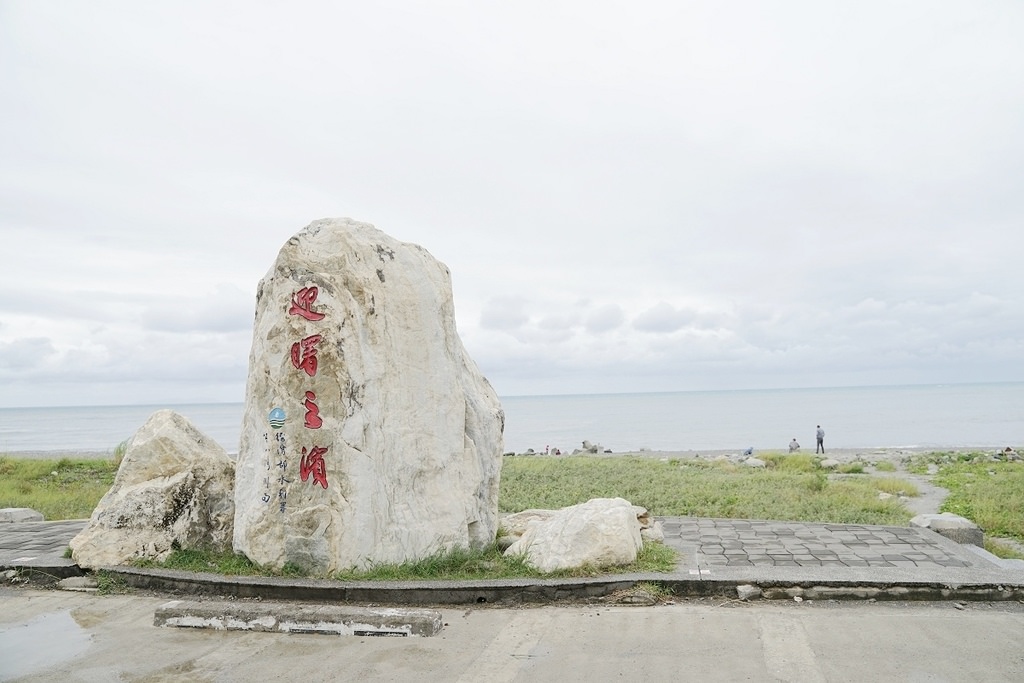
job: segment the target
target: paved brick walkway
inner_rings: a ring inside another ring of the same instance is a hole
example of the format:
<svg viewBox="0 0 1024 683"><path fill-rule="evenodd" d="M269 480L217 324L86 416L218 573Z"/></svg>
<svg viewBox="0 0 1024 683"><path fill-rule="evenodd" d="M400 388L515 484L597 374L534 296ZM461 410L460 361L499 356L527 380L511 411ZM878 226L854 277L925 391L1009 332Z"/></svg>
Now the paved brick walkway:
<svg viewBox="0 0 1024 683"><path fill-rule="evenodd" d="M764 566L787 567L843 567L860 568L873 567L906 568L970 567L973 563L954 554L946 543L934 533L913 527L892 527L863 525L693 518L664 518L663 525L667 544L691 556L695 553L698 567L743 567Z"/></svg>
<svg viewBox="0 0 1024 683"><path fill-rule="evenodd" d="M59 567L74 566L73 562L64 556L70 540L85 527L87 520L54 521L7 523L0 525L0 567Z"/></svg>
<svg viewBox="0 0 1024 683"><path fill-rule="evenodd" d="M680 552L676 571L661 575L628 575L636 580L662 580L680 595L706 595L734 591L740 583L756 585L785 597L827 597L1001 600L1024 599L1024 561L1000 560L973 546L963 546L923 528L863 525L671 517L662 519L666 543ZM130 585L143 588L282 600L370 602L384 604L430 604L537 601L605 595L628 576L614 576L578 579L515 579L502 581L338 582L333 580L206 575L150 569L124 568L117 570ZM32 577L62 578L82 573L72 560L63 556L68 543L85 524L84 520L60 522L0 523L0 569L28 570Z"/></svg>

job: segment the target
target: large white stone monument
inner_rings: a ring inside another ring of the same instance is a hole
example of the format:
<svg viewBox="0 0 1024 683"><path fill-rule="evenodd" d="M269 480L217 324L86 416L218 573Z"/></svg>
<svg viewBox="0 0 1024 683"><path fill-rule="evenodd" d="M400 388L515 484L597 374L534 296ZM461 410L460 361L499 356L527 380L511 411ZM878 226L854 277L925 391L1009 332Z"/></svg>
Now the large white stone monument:
<svg viewBox="0 0 1024 683"><path fill-rule="evenodd" d="M401 563L455 547L480 547L494 540L498 522L497 504L504 416L496 394L466 352L456 332L450 276L447 268L419 246L397 241L368 224L345 219L323 219L310 224L286 243L270 271L259 284L240 450L236 464L234 548L256 562L277 567L290 563L318 573L382 563Z"/></svg>

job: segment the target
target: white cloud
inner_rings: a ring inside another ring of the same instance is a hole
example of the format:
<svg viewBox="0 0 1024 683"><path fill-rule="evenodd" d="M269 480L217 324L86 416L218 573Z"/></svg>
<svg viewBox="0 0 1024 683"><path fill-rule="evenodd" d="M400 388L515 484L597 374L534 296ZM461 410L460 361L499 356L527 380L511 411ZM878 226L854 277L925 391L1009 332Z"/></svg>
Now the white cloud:
<svg viewBox="0 0 1024 683"><path fill-rule="evenodd" d="M8 371L18 369L33 369L45 363L47 359L56 353L52 342L49 338L27 337L4 343L0 341L0 369Z"/></svg>
<svg viewBox="0 0 1024 683"><path fill-rule="evenodd" d="M625 322L625 316L620 306L616 304L606 304L596 308L588 313L585 324L587 331L591 333L601 333L616 329Z"/></svg>
<svg viewBox="0 0 1024 683"><path fill-rule="evenodd" d="M488 301L480 319L481 328L487 329L513 331L522 327L529 322L529 317L525 311L525 302L520 300L496 298Z"/></svg>
<svg viewBox="0 0 1024 683"><path fill-rule="evenodd" d="M695 316L693 312L685 309L678 309L665 302L660 302L653 307L644 311L633 320L633 326L637 329L642 331L660 333L668 333L675 332L694 322Z"/></svg>
<svg viewBox="0 0 1024 683"><path fill-rule="evenodd" d="M0 138L0 233L6 258L0 274L0 405L24 405L36 400L164 400L168 396L241 398L256 285L287 238L316 217L346 215L371 222L399 239L421 244L451 268L461 335L501 394L1021 379L1024 305L1019 294L1024 138L1019 122L1024 106L1024 9L1017 3L908 2L895 5L656 3L628 9L578 2L385 4L313 3L289 8L216 2L193 7L102 1L79 7L8 1L0 11L0 97L8 134Z"/></svg>

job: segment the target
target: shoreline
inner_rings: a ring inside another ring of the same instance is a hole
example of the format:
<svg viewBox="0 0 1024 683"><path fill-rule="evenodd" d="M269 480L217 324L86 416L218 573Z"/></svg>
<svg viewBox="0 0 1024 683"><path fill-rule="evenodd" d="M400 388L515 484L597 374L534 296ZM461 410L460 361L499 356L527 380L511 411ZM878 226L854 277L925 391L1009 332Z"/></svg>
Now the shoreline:
<svg viewBox="0 0 1024 683"><path fill-rule="evenodd" d="M904 457L934 452L945 452L964 453L978 452L995 454L1006 447L986 446L921 446L901 447L859 447L827 448L823 458L832 458L842 463L858 460L874 461L883 460L898 462ZM639 449L604 453L576 453L575 456L594 457L640 457L664 460L673 459L711 459L722 456L737 458L745 457L740 449L684 449L662 450ZM0 452L0 457L19 459L51 460L70 459L114 459L114 449L95 450L91 449L74 450L66 449ZM538 453L516 453L514 457L533 457L556 458L572 457L572 453L557 455ZM754 448L753 457L766 453L789 454L785 448ZM803 447L795 453L806 455L815 455L813 449ZM236 459L238 454L229 452L231 458Z"/></svg>
<svg viewBox="0 0 1024 683"><path fill-rule="evenodd" d="M982 446L915 446L913 447L882 447L826 448L825 454L816 454L824 459L833 459L842 464L858 461L870 463L885 461L898 465L906 458L918 455L936 452L943 453L986 453L994 455L1003 451L1004 447ZM563 453L559 455L546 455L542 453L519 453L512 457L536 457L547 458L582 457L603 458L624 457L637 457L662 460L691 460L696 459L711 460L723 457L727 457L735 462L769 453L788 455L788 449L754 449L751 456L745 455L743 450L735 449L715 449L699 450L691 449L669 450L641 450L606 453ZM801 448L795 454L815 456L814 449Z"/></svg>
<svg viewBox="0 0 1024 683"><path fill-rule="evenodd" d="M825 454L817 453L822 458L831 458L843 463L858 460L898 460L904 457L935 452L955 452L959 453L980 452L996 452L1001 449L994 447L869 447L847 448L826 448ZM747 457L757 457L759 453L779 453L785 455L790 454L786 448L763 449L755 448L750 456L744 455L744 451L735 449L715 450L641 451L624 452L616 455L628 455L646 457L690 459L711 459L721 456L742 458ZM801 448L793 454L808 455L816 455L813 449ZM608 456L617 454L596 454Z"/></svg>

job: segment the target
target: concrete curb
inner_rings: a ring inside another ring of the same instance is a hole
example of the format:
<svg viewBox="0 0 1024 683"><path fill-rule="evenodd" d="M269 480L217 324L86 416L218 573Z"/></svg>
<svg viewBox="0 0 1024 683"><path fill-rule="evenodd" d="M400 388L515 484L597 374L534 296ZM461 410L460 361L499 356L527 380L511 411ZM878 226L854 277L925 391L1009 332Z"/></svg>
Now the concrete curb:
<svg viewBox="0 0 1024 683"><path fill-rule="evenodd" d="M402 605L450 605L481 604L508 605L548 603L558 601L581 601L608 598L644 583L657 585L679 598L715 597L738 598L740 586L757 586L763 599L788 599L956 601L995 601L1024 600L1024 584L987 581L961 583L905 580L888 582L865 580L830 580L782 577L753 579L749 577L732 579L689 578L663 574L636 574L574 579L540 579L473 581L397 582L345 582L320 579L284 579L273 577L243 577L164 570L112 567L104 569L135 588L189 595L223 596L289 602L311 602L320 604L367 603Z"/></svg>
<svg viewBox="0 0 1024 683"><path fill-rule="evenodd" d="M129 587L180 594L324 603L365 603L419 605L544 603L562 600L599 598L632 587L641 581L652 582L665 579L665 574L621 575L607 577L571 579L524 579L461 581L391 581L355 582L320 579L290 579L273 577L226 576L218 574L122 567L106 567L102 570L120 579Z"/></svg>
<svg viewBox="0 0 1024 683"><path fill-rule="evenodd" d="M149 568L109 567L105 570L131 587L187 596L225 596L273 601L296 601L322 604L433 605L497 604L501 605L536 604L564 601L628 600L628 591L641 583L649 583L682 598L701 597L787 599L833 599L998 601L1024 600L1024 562L1000 559L975 546L959 544L928 529L911 527L693 518L663 518L667 544L680 554L674 572L606 575L593 578L448 581L340 581L323 579L220 575ZM69 540L85 526L86 520L0 524L0 579L43 584L84 573L72 560L63 556Z"/></svg>
<svg viewBox="0 0 1024 683"><path fill-rule="evenodd" d="M367 608L333 605L304 605L273 603L191 602L177 600L163 604L154 613L154 626L290 633L309 633L345 636L432 636L440 632L443 622L441 614L435 611L386 608Z"/></svg>
<svg viewBox="0 0 1024 683"><path fill-rule="evenodd" d="M35 585L46 586L55 584L66 578L83 576L88 573L73 563L65 564L56 564L52 562L41 561L37 563L14 563L0 567L0 570L7 570L14 571L25 581Z"/></svg>

